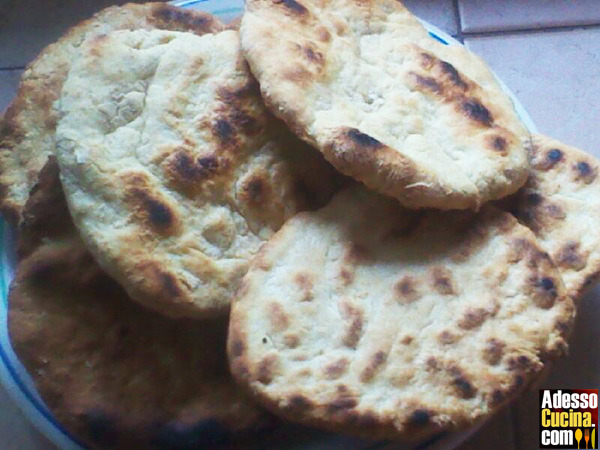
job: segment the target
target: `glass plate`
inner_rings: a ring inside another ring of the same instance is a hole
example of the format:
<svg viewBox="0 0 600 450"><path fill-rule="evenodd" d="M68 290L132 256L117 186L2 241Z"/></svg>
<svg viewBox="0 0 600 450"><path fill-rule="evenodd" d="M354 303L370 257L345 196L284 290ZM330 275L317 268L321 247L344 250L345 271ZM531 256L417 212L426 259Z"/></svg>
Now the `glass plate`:
<svg viewBox="0 0 600 450"><path fill-rule="evenodd" d="M16 356L9 342L7 325L8 289L14 270L14 239L13 232L4 220L0 223L0 381L27 418L60 449L69 450L82 450L83 446L79 443L56 421L39 396L29 375ZM309 440L298 445L287 442L286 447L297 449L314 447L323 450L346 449L391 450L452 450L470 437L482 424L464 432L439 434L423 442L414 444L381 443L375 445L331 434L320 433L313 443ZM214 14L224 22L228 22L240 15L243 9L243 0L181 0L170 3L180 7L197 9ZM524 107L502 81L497 79L502 88L511 98L519 116L532 133L537 131L535 125ZM447 45L462 45L461 43L429 23L421 21L434 38Z"/></svg>

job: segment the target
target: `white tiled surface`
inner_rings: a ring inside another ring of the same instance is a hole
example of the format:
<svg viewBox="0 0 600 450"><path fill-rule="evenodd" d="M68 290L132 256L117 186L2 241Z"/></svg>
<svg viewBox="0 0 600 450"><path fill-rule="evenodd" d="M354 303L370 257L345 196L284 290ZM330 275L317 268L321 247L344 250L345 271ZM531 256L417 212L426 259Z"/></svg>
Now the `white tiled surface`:
<svg viewBox="0 0 600 450"><path fill-rule="evenodd" d="M600 155L600 48L600 28L555 32L498 34L485 37L466 36L469 46L484 57L513 90L528 109L541 131ZM478 30L492 31L535 27L538 23L547 26L600 22L600 0L459 0L464 27L459 31L454 11L454 0L406 0L407 6L418 15L452 35ZM22 67L44 46L55 39L66 27L108 4L123 3L127 0L0 0L0 67ZM600 355L598 351L600 314L600 288L585 299L575 334L571 356L557 364L545 385L551 386L597 387L600 383ZM537 448L535 433L537 429L537 391L522 397L514 408L503 411L480 431L469 443L463 445L459 450L531 450ZM54 450L53 446L30 426L0 387L0 450ZM0 112L13 95L19 71L0 71ZM515 416L522 424L515 429Z"/></svg>
<svg viewBox="0 0 600 450"><path fill-rule="evenodd" d="M0 0L0 68L13 67L23 67L36 56L39 51L48 44L55 41L67 28L109 5L126 3L129 1L140 2L144 0ZM453 0L407 0L406 5L415 13L452 35L457 34L457 23L454 13Z"/></svg>
<svg viewBox="0 0 600 450"><path fill-rule="evenodd" d="M562 31L503 35L464 39L468 47L482 56L514 92L529 112L540 131L567 143L600 155L600 27L586 30Z"/></svg>
<svg viewBox="0 0 600 450"><path fill-rule="evenodd" d="M89 17L94 13L110 5L127 3L127 0L0 0L0 68L11 67L23 67L36 56L39 51L49 43L53 42L61 36L67 28ZM134 2L137 0L128 0Z"/></svg>
<svg viewBox="0 0 600 450"><path fill-rule="evenodd" d="M453 0L405 0L404 3L408 8L414 14L436 26L451 35L456 35L458 31L458 24L454 12L455 7Z"/></svg>
<svg viewBox="0 0 600 450"><path fill-rule="evenodd" d="M12 99L15 91L19 83L19 79L23 70L0 70L0 113L1 115Z"/></svg>
<svg viewBox="0 0 600 450"><path fill-rule="evenodd" d="M600 24L600 0L458 0L463 32L481 32L503 30L510 30L531 28L596 24Z"/></svg>

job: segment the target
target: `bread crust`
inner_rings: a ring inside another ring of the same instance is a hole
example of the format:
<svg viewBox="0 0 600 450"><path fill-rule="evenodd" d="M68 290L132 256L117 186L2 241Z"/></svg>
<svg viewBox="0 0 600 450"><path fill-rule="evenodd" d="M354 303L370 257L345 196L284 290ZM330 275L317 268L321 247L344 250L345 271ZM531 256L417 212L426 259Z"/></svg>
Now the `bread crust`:
<svg viewBox="0 0 600 450"><path fill-rule="evenodd" d="M532 169L528 182L514 198L509 199L505 207L534 232L543 248L548 252L558 267L568 292L573 298L579 298L598 281L600 273L600 232L597 226L600 212L600 162L590 154L552 138L541 135L534 135L533 140L534 146L530 156Z"/></svg>
<svg viewBox="0 0 600 450"><path fill-rule="evenodd" d="M198 11L181 9L164 3L156 2L143 4L129 4L107 8L70 29L56 42L43 49L34 61L29 64L23 74L16 96L6 111L4 118L0 120L0 211L11 224L18 225L22 210L28 198L30 190L37 181L38 174L54 150L54 134L58 117L53 108L54 102L58 99L72 62L82 41L89 37L108 33L115 30L160 29L189 32L201 35L223 29L224 25L210 15Z"/></svg>
<svg viewBox="0 0 600 450"><path fill-rule="evenodd" d="M58 166L50 160L43 169L43 179L36 187L35 200L30 200L24 210L28 219L20 235L20 247L28 249L25 258L18 264L9 295L8 327L12 346L34 381L40 395L55 417L69 432L92 448L130 449L135 448L181 448L190 445L230 448L229 444L269 425L272 419L238 388L229 374L225 354L226 320L208 321L174 321L147 310L131 301L119 285L102 271L84 246L71 221L54 213L66 208L58 179Z"/></svg>
<svg viewBox="0 0 600 450"><path fill-rule="evenodd" d="M120 282L135 301L171 317L210 317L226 314L235 291L254 253L285 221L299 211L319 206L328 201L335 187L336 174L322 156L289 133L263 106L257 86L240 54L238 33L232 29L202 36L159 30L119 31L85 41L80 48L80 58L74 62L57 105L61 115L56 134L56 152L61 171L61 179L73 218L86 244L104 270Z"/></svg>
<svg viewBox="0 0 600 450"><path fill-rule="evenodd" d="M443 45L431 38L421 25L398 0L342 0L314 1L249 0L247 4L240 31L243 52L260 84L263 97L271 111L286 122L295 133L311 145L319 149L339 171L362 182L372 189L400 200L405 206L413 208L429 207L440 209L476 209L485 202L512 194L525 183L528 173L527 150L530 145L530 135L518 117L508 96L503 92L485 63L462 47Z"/></svg>
<svg viewBox="0 0 600 450"><path fill-rule="evenodd" d="M289 221L261 250L244 279L232 308L228 340L229 365L236 379L267 408L292 421L371 438L411 440L442 431L466 429L487 418L521 392L555 358L567 352L567 337L575 315L574 302L568 297L557 270L532 233L509 214L489 205L477 213L414 212L401 207L397 202L356 187L338 193L329 205L315 213L301 213Z"/></svg>

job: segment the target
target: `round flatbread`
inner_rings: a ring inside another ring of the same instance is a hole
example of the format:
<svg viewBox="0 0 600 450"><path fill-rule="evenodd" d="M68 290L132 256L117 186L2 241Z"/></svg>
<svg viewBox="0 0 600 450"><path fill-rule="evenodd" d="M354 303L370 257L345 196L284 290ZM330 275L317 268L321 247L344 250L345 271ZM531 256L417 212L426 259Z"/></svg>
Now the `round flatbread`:
<svg viewBox="0 0 600 450"><path fill-rule="evenodd" d="M130 300L119 285L101 271L76 234L73 224L66 222L60 231L48 226L43 237L35 224L31 236L27 226L20 237L28 241L29 255L18 265L9 296L9 331L13 347L32 377L43 399L58 421L77 438L93 448L129 449L136 448L180 449L218 447L268 424L271 419L242 393L229 374L225 353L227 321L174 321L149 311ZM37 207L30 201L26 209L30 224L56 219L51 209L65 210L65 203L58 187L58 168L48 164L43 170L45 180L36 187ZM39 207L43 197L46 201L46 208Z"/></svg>
<svg viewBox="0 0 600 450"><path fill-rule="evenodd" d="M600 162L588 153L545 136L535 135L533 139L534 146L531 156L532 169L528 182L515 198L510 200L510 210L520 221L533 230L542 246L550 255L561 273L562 278L569 294L576 298L596 282L600 273L600 230L597 225L600 221Z"/></svg>
<svg viewBox="0 0 600 450"><path fill-rule="evenodd" d="M302 213L292 219L264 246L250 268L232 308L227 349L233 374L265 405L288 419L339 431L377 437L413 439L435 431L467 427L492 415L498 408L517 395L555 357L566 352L566 338L576 311L548 255L542 251L532 232L507 213L488 205L478 214L468 213L415 212L402 208L398 202L355 187L337 194L329 205L315 213Z"/></svg>
<svg viewBox="0 0 600 450"><path fill-rule="evenodd" d="M120 31L88 40L81 46L79 59L74 62L58 104L61 116L56 133L56 152L61 171L61 179L75 224L98 263L124 286L132 299L170 316L207 316L228 312L230 300L256 251L282 224L297 212L329 200L336 177L333 170L316 150L310 149L271 117L263 106L257 86L240 54L238 32L231 30L200 36L187 33L142 30Z"/></svg>
<svg viewBox="0 0 600 450"><path fill-rule="evenodd" d="M365 1L343 0L248 0L240 31L243 51L260 85L263 97L272 112L284 120L297 135L320 150L337 169L381 193L396 197L406 206L451 209L477 208L484 202L514 193L527 179L529 134L517 115L510 100L481 60L461 46L447 46L433 39L415 17L397 0Z"/></svg>
<svg viewBox="0 0 600 450"><path fill-rule="evenodd" d="M121 29L162 29L192 32L198 34L210 33L223 29L223 24L210 15L197 11L185 10L161 3L148 3L142 5L130 4L120 7L110 7L72 28L57 42L46 47L34 61L30 63L23 74L17 94L0 125L0 210L9 221L15 225L21 220L21 213L31 189L37 180L37 175L54 149L54 135L57 117L52 105L58 99L72 61L77 53L79 45L87 37L98 35Z"/></svg>
<svg viewBox="0 0 600 450"><path fill-rule="evenodd" d="M19 261L29 255L44 243L47 238L69 240L74 234L74 227L62 189L58 172L58 165L54 156L50 155L45 165L39 172L38 181L32 188L25 206L22 211L22 219L20 223L18 236L16 242L17 257Z"/></svg>

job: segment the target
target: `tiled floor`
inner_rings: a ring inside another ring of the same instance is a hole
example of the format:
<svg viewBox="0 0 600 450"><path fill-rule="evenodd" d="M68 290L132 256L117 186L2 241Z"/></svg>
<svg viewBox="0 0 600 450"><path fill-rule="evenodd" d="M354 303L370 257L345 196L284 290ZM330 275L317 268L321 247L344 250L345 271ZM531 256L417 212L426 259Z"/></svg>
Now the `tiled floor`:
<svg viewBox="0 0 600 450"><path fill-rule="evenodd" d="M414 14L443 30L453 36L458 35L458 19L455 13L455 5L453 1L449 0L405 0L404 3Z"/></svg>
<svg viewBox="0 0 600 450"><path fill-rule="evenodd" d="M481 37L466 37L465 41L468 47L485 58L498 75L508 84L529 112L540 131L564 141L600 155L600 107L599 103L600 87L600 27L585 29L577 29L566 31L533 32Z"/></svg>
<svg viewBox="0 0 600 450"><path fill-rule="evenodd" d="M483 57L516 94L528 110L541 131L587 150L600 157L600 0L406 0L407 4L416 14L465 41L468 46ZM0 0L0 112L12 97L18 81L20 70L1 70L5 68L22 68L39 49L56 38L67 26L107 5L126 1L104 0ZM600 330L596 327L600 320L600 288L584 298L570 356L556 365L544 386L562 387L597 388L600 384ZM502 412L481 430L470 442L463 445L460 450L529 450L537 448L537 391L526 395L513 407ZM53 448L37 432L33 431L0 388L0 449L45 449Z"/></svg>
<svg viewBox="0 0 600 450"><path fill-rule="evenodd" d="M471 33L504 30L536 29L542 27L575 26L600 24L600 2L596 0L531 0L527 1L519 0L459 0L459 6L461 15L462 31Z"/></svg>
<svg viewBox="0 0 600 450"><path fill-rule="evenodd" d="M70 26L80 21L88 18L94 13L110 5L127 3L127 0L0 0L0 68L22 68L46 45L56 40ZM140 0L128 0L132 2L140 3Z"/></svg>
<svg viewBox="0 0 600 450"><path fill-rule="evenodd" d="M0 112L4 110L8 105L12 99L16 90L18 86L20 77L23 71L22 69L11 69L9 70L0 70Z"/></svg>

